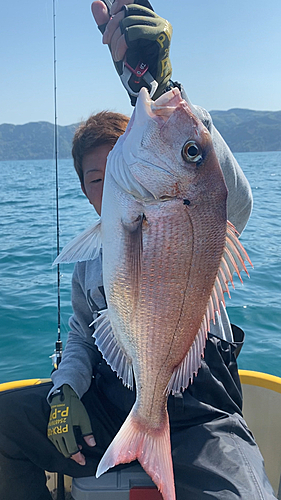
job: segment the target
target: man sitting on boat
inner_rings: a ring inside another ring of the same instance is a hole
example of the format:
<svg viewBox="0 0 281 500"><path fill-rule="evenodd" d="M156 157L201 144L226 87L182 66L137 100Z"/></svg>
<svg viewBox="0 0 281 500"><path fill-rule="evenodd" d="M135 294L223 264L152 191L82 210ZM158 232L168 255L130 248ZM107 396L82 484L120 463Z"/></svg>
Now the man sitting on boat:
<svg viewBox="0 0 281 500"><path fill-rule="evenodd" d="M0 393L0 498L4 500L46 500L51 498L45 483L45 470L59 472L74 477L93 476L104 452L124 421L134 402L135 392L126 388L102 358L92 336L94 328L89 326L106 304L103 288L101 254L95 260L75 264L72 285L73 314L70 319L69 337L60 365L52 375L52 382ZM230 325L226 311L222 306L221 315L209 333L202 365L194 382L180 397L169 396L168 406L171 428L171 439L177 500L237 499L252 500L260 499L269 500L275 497L266 475L261 454L242 416L242 396L236 360L237 351L243 342L243 332L238 328ZM127 126L128 118L117 113L103 112L91 117L79 127L74 136L72 154L83 192L100 215L102 192L107 155ZM200 107L193 106L194 113L200 118L211 133L218 158L223 171L228 189L228 217L241 233L251 213L252 199L250 187L243 173L229 149L213 125L210 115ZM167 60L163 74L150 66L150 72L161 93L176 84L171 81L171 65ZM136 21L140 35L145 28L147 12L140 6ZM106 24L108 19L97 4L93 8L98 24ZM164 20L155 15L153 29L162 33ZM133 102L134 97L127 76L123 78ZM113 54L115 38L107 33ZM178 84L184 98L187 99L182 86ZM116 67L122 77L123 67ZM163 61L163 53L159 53L157 57ZM121 8L122 1L115 4ZM128 7L127 16L131 15Z"/></svg>

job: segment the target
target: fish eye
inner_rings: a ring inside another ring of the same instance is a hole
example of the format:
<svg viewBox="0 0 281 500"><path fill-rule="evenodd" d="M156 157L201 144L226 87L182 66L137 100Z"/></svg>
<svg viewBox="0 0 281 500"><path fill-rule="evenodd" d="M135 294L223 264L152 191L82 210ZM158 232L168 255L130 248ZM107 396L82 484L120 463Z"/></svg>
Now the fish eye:
<svg viewBox="0 0 281 500"><path fill-rule="evenodd" d="M202 151L200 147L195 141L191 140L189 140L183 145L181 153L184 160L189 163L197 163L201 161L202 159Z"/></svg>

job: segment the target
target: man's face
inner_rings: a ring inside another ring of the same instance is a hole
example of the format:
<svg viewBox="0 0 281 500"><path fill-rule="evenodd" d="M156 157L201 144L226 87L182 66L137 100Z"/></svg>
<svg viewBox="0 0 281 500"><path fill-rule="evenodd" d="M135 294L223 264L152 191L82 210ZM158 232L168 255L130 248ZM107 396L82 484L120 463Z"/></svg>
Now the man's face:
<svg viewBox="0 0 281 500"><path fill-rule="evenodd" d="M89 201L94 207L98 214L101 215L102 194L103 190L104 178L107 157L112 147L112 146L108 144L104 144L94 149L90 152L84 156L82 163L83 176L84 180L84 186L81 185L82 190L89 200Z"/></svg>

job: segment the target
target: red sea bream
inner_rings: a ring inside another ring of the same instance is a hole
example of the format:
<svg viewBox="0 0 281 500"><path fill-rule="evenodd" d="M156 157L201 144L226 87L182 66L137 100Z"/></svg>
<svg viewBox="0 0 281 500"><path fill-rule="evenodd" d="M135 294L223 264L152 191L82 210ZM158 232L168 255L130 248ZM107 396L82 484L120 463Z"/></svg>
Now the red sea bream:
<svg viewBox="0 0 281 500"><path fill-rule="evenodd" d="M95 227L85 232L83 238L67 246L60 258L61 262L93 258L102 244L104 285L108 307L95 322L95 342L106 360L127 386L136 385L136 401L125 422L105 453L97 469L97 477L115 465L137 459L159 488L165 500L175 500L175 495L167 402L168 394L185 390L200 368L208 330L219 308L234 272L246 271L244 261L249 259L238 239L236 230L227 220L226 204L227 190L222 172L214 150L209 132L191 111L176 88L152 102L146 89L142 89L138 98L135 110L125 133L118 141L108 157L104 186L101 220Z"/></svg>

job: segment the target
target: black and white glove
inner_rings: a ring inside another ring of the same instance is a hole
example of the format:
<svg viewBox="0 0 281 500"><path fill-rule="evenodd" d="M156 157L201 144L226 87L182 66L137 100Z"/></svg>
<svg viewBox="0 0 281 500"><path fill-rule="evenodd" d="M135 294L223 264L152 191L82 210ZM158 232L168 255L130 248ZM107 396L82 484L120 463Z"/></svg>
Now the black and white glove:
<svg viewBox="0 0 281 500"><path fill-rule="evenodd" d="M140 90L143 86L147 87L151 97L156 100L165 90L171 77L172 69L169 54L172 32L172 27L169 22L155 13L152 8L149 2L145 0L138 0L138 2L123 6L120 11L116 14L106 23L99 25L99 29L104 35L104 43L108 43L116 69L131 99L133 106ZM118 60L118 48L120 45L120 40L125 42L126 51L125 56L122 60Z"/></svg>
<svg viewBox="0 0 281 500"><path fill-rule="evenodd" d="M83 437L89 437L87 442L91 447L95 445L90 421L86 410L83 404L79 399L77 395L69 385L64 384L60 389L56 390L51 398L50 406L51 410L49 419L47 435L50 440L63 455L67 458L77 454L79 459L80 449L77 443L74 430L75 428L79 429ZM75 460L83 465L84 456L82 460Z"/></svg>

